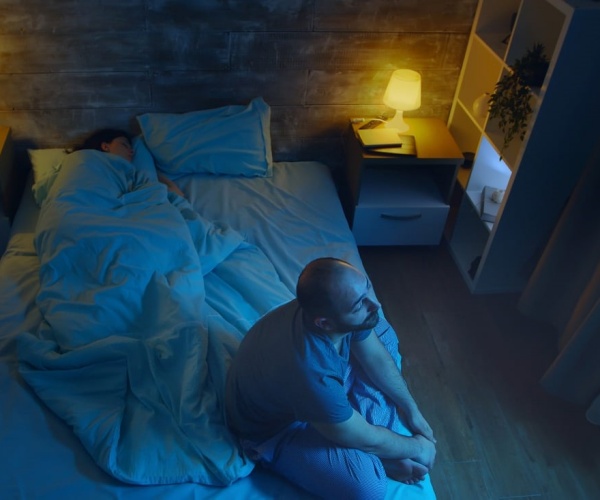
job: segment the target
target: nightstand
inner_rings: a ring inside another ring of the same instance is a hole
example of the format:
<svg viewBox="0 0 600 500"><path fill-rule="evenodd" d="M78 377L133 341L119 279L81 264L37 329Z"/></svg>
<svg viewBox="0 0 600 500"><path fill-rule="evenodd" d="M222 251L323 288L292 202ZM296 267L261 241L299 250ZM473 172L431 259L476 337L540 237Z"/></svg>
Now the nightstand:
<svg viewBox="0 0 600 500"><path fill-rule="evenodd" d="M344 138L344 147L346 156L349 199L346 211L357 245L436 245L440 243L449 210L449 204L459 165L464 161L460 150L443 122L435 118L405 118L410 128L406 133L415 136L417 156L373 154L363 149L355 133L361 124L351 124Z"/></svg>

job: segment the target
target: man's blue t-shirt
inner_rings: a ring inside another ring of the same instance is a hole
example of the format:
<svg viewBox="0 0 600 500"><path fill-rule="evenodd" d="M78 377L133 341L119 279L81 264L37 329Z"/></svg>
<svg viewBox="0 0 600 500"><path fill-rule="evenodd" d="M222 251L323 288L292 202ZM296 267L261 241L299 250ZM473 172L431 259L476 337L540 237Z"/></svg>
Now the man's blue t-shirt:
<svg viewBox="0 0 600 500"><path fill-rule="evenodd" d="M344 388L344 378L349 360L351 342L365 340L372 330L366 330L350 333L343 338L339 354L330 338L325 335L307 330L303 324L302 311L295 299L264 316L253 326L243 340L230 368L226 392L226 406L228 422L232 429L242 437L257 442L269 439L294 421L333 423L343 422L352 416L352 410Z"/></svg>

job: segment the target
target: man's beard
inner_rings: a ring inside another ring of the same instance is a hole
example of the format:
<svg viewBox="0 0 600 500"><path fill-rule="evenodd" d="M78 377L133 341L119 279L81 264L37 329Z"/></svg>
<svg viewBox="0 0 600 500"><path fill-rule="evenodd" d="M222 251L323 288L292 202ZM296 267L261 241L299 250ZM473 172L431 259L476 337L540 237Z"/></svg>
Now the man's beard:
<svg viewBox="0 0 600 500"><path fill-rule="evenodd" d="M378 310L375 310L367 316L364 322L359 324L339 323L336 324L338 333L354 332L355 331L369 330L375 328L379 321L379 317Z"/></svg>

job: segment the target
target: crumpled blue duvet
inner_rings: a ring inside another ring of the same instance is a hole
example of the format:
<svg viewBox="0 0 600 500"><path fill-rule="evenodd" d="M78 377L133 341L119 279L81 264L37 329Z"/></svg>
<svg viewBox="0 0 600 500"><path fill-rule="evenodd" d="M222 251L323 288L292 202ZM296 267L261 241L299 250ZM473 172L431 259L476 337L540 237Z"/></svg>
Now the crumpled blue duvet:
<svg viewBox="0 0 600 500"><path fill-rule="evenodd" d="M69 424L100 467L116 478L132 484L157 484L195 482L210 485L226 485L250 473L254 465L246 460L225 424L222 401L227 366L246 330L264 313L291 298L291 292L281 283L273 266L259 249L243 241L238 232L201 218L184 199L172 194L119 157L94 151L80 151L67 156L42 208L34 242L41 262L38 304L44 319L38 331L24 333L19 339L20 373L44 403Z"/></svg>

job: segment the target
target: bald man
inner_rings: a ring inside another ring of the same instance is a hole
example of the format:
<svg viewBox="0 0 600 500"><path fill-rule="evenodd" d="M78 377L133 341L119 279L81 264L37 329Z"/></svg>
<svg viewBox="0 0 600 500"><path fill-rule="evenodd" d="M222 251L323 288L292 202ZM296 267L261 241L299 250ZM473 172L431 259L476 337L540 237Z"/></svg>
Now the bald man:
<svg viewBox="0 0 600 500"><path fill-rule="evenodd" d="M299 277L296 290L296 299L267 314L254 325L242 341L229 372L226 395L226 410L229 425L240 438L245 451L249 457L312 493L323 498L368 499L385 497L387 476L411 485L419 482L432 467L435 459L435 440L431 428L419 410L394 360L373 330L379 322L379 308L369 280L361 271L343 260L322 257L308 264ZM392 402L365 418L349 391L348 375L356 361L371 384ZM413 436L402 435L375 420L389 422L398 409Z"/></svg>

